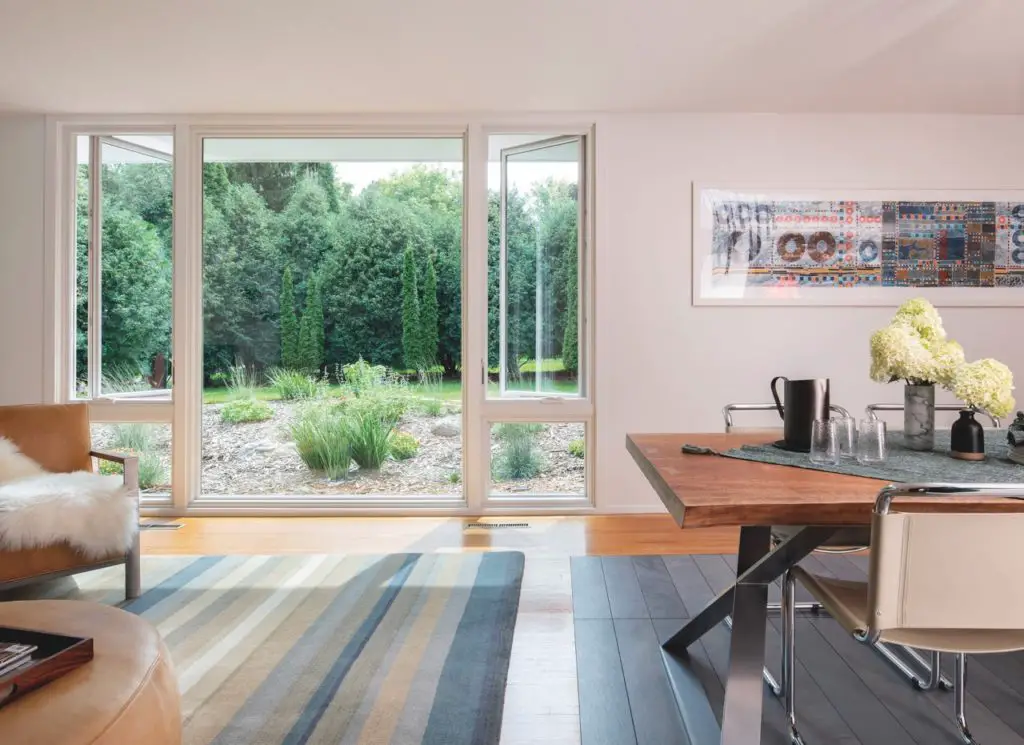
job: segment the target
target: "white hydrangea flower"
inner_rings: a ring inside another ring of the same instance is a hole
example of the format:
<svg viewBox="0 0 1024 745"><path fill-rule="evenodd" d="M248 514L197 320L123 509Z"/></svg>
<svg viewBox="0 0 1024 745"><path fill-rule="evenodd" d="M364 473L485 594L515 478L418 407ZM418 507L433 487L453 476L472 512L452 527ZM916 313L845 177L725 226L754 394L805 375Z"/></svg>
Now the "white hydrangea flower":
<svg viewBox="0 0 1024 745"><path fill-rule="evenodd" d="M936 383L948 388L953 386L958 370L965 362L964 350L960 344L951 340L941 340L926 345L933 355L934 365L934 378Z"/></svg>
<svg viewBox="0 0 1024 745"><path fill-rule="evenodd" d="M916 298L904 302L897 311L894 318L894 323L905 323L911 326L926 343L945 340L946 335L940 314L931 303L922 298Z"/></svg>
<svg viewBox="0 0 1024 745"><path fill-rule="evenodd" d="M993 359L983 359L975 362L960 365L956 372L952 386L953 393L966 404L971 407L984 410L996 417L1002 417L1010 414L1016 405L1012 393L1014 388L1012 372L1006 365Z"/></svg>
<svg viewBox="0 0 1024 745"><path fill-rule="evenodd" d="M877 332L871 337L871 378L879 382L889 382L901 379L923 384L934 382L936 375L936 365L934 356L924 344L914 328L902 322L896 321Z"/></svg>

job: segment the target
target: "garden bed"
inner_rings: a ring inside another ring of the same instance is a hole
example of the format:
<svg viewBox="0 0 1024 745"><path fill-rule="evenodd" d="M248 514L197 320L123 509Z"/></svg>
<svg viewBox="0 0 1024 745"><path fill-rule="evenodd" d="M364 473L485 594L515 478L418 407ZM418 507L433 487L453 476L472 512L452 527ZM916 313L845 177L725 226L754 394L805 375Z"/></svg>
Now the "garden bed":
<svg viewBox="0 0 1024 745"><path fill-rule="evenodd" d="M399 420L398 431L409 433L419 441L419 452L409 460L397 461L389 458L378 471L364 471L353 465L347 478L335 481L309 469L300 458L289 430L302 403L270 401L274 416L265 422L231 424L221 420L221 404L203 406L202 478L204 494L236 494L240 495L295 494L461 495L462 489L462 454L461 415L450 404L443 416L435 417L409 411ZM541 470L534 478L507 480L494 484L494 492L515 494L530 493L582 493L584 460L569 454L569 443L582 436L582 424L549 425L535 435ZM435 433L447 430L457 432L453 437ZM492 452L501 447L500 443L492 442Z"/></svg>

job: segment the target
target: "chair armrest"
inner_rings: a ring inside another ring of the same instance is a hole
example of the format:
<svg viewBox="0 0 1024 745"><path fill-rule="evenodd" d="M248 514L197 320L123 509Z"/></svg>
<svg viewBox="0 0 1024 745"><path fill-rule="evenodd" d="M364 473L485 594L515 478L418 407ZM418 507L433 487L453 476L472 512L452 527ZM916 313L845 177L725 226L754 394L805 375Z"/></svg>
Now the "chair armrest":
<svg viewBox="0 0 1024 745"><path fill-rule="evenodd" d="M123 468L124 484L130 488L135 495L139 490L139 461L138 456L93 450L89 453L93 457L122 464Z"/></svg>
<svg viewBox="0 0 1024 745"><path fill-rule="evenodd" d="M104 460L124 464L127 458L132 457L124 454L108 451L90 450L90 456Z"/></svg>

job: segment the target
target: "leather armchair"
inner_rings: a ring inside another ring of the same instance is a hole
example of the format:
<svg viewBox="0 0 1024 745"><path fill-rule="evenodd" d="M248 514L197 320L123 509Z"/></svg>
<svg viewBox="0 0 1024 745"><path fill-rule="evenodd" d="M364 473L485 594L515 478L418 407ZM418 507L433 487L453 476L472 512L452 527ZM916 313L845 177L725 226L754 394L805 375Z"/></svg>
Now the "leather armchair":
<svg viewBox="0 0 1024 745"><path fill-rule="evenodd" d="M80 404L0 406L0 435L16 444L23 453L53 472L93 471L93 457L123 464L125 482L137 501L139 492L137 457L92 450L87 404ZM141 592L141 578L139 538L137 533L133 545L127 554L116 554L90 561L66 543L26 550L6 550L0 547L0 591L38 581L121 564L126 567L126 598L136 598Z"/></svg>

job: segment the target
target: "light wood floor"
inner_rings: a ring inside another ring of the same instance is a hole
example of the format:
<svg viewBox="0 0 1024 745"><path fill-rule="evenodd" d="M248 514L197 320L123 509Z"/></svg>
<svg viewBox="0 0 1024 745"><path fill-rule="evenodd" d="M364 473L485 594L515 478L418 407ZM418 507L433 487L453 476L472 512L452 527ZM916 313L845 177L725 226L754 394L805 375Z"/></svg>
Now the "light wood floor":
<svg viewBox="0 0 1024 745"><path fill-rule="evenodd" d="M581 745L581 732L570 557L584 555L716 554L736 552L738 531L719 529L681 531L668 515L631 515L619 516L485 518L488 523L528 523L529 528L466 528L473 518L191 518L182 520L184 527L177 530L147 530L141 535L144 554L251 554L297 552L328 553L380 553L479 550L519 550L527 556L507 683L501 745Z"/></svg>
<svg viewBox="0 0 1024 745"><path fill-rule="evenodd" d="M529 557L560 557L577 555L718 554L735 552L739 533L733 529L681 530L668 515L621 515L609 516L530 517L480 518L484 523L528 523L529 527L489 529L466 527L477 518L342 518L271 517L243 518L182 518L183 528L176 530L145 530L142 535L143 552L151 554L374 553L509 549L522 551Z"/></svg>

